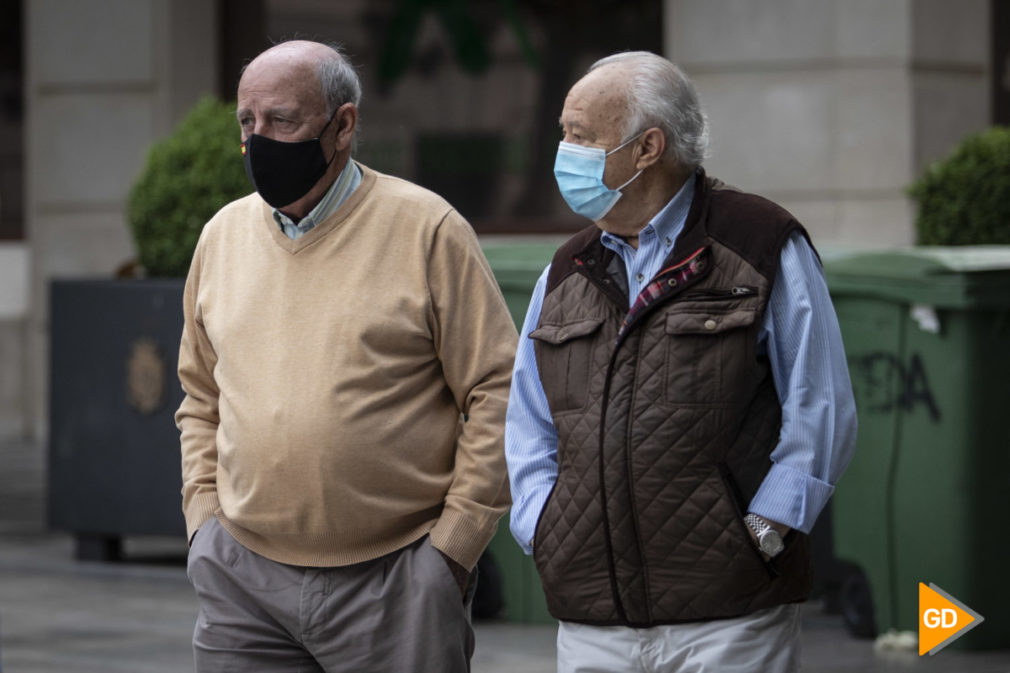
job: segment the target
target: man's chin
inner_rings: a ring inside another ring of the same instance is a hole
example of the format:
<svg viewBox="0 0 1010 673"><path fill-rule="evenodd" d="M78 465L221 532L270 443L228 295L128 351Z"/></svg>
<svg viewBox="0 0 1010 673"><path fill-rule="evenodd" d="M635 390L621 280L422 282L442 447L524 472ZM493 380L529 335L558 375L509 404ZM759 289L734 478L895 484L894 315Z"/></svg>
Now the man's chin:
<svg viewBox="0 0 1010 673"><path fill-rule="evenodd" d="M615 222L606 217L595 222L596 226L603 231L619 237L636 236L641 231L641 227L636 230L625 223Z"/></svg>

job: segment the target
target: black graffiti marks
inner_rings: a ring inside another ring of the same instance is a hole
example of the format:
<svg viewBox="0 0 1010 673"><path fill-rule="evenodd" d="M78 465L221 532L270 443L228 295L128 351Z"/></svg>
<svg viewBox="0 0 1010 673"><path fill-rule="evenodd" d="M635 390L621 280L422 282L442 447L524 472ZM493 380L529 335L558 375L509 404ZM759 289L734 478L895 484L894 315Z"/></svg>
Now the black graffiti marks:
<svg viewBox="0 0 1010 673"><path fill-rule="evenodd" d="M918 405L924 405L932 421L939 422L941 415L928 380L922 360L918 353L913 353L905 364L896 354L881 351L868 353L850 360L850 370L857 399L866 402L865 410L872 412L888 413L896 409L911 411Z"/></svg>

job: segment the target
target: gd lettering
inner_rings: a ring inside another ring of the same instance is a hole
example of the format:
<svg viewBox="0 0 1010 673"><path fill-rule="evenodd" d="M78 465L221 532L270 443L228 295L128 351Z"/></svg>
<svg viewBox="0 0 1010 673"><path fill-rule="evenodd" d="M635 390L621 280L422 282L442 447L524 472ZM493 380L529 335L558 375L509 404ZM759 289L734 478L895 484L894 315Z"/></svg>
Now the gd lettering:
<svg viewBox="0 0 1010 673"><path fill-rule="evenodd" d="M955 610L947 608L939 610L935 608L929 608L924 611L923 621L926 628L942 628L947 629L955 626L957 622L957 614Z"/></svg>

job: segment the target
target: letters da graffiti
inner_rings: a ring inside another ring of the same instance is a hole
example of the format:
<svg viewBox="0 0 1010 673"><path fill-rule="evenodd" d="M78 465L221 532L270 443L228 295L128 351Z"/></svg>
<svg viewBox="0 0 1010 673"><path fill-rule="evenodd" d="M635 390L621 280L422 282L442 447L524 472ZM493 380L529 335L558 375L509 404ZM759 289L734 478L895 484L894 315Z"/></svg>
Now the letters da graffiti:
<svg viewBox="0 0 1010 673"><path fill-rule="evenodd" d="M850 360L850 371L857 399L865 401L865 411L886 413L898 408L909 412L919 405L923 405L933 422L940 420L940 413L928 381L922 360L918 353L912 354L907 363L903 363L896 354L879 351L859 356Z"/></svg>

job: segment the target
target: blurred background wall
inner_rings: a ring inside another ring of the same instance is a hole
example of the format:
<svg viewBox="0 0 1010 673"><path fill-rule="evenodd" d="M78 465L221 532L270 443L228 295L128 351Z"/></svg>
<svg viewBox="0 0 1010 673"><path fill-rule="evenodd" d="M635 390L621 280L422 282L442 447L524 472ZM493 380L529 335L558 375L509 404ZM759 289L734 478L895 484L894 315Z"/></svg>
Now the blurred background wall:
<svg viewBox="0 0 1010 673"><path fill-rule="evenodd" d="M232 100L241 65L272 42L293 37L341 41L360 70L364 84L359 161L436 189L457 206L482 235L560 234L581 227L558 196L551 169L558 136L557 120L567 89L596 58L624 49L645 49L668 55L694 78L713 127L709 172L739 187L771 197L795 213L822 248L910 245L914 210L904 190L929 162L946 154L963 135L995 123L1010 123L1010 16L1001 0L553 0L2 0L0 8L0 435L44 444L46 423L48 282L55 277L109 277L135 256L123 215L126 195L151 143L168 133L203 94Z"/></svg>

